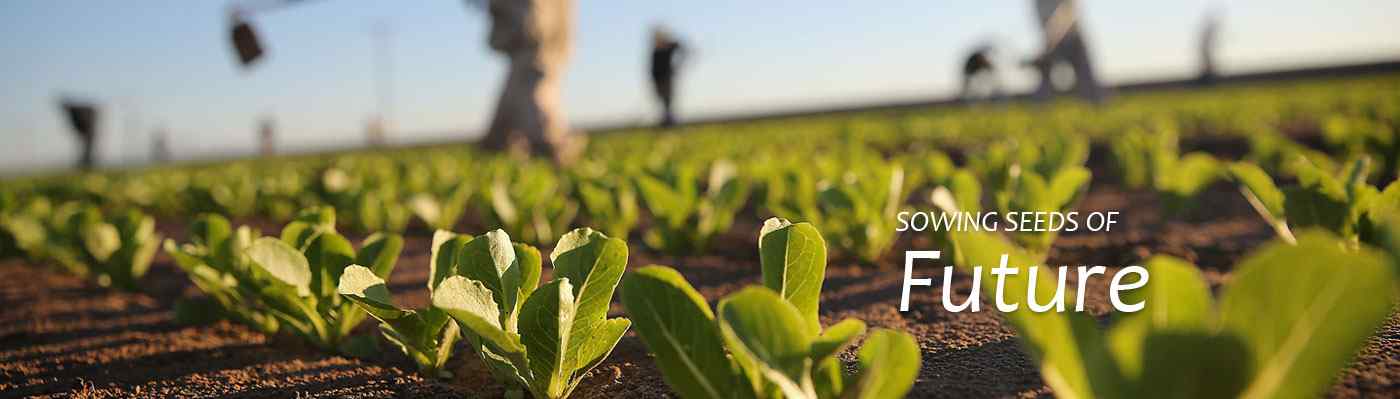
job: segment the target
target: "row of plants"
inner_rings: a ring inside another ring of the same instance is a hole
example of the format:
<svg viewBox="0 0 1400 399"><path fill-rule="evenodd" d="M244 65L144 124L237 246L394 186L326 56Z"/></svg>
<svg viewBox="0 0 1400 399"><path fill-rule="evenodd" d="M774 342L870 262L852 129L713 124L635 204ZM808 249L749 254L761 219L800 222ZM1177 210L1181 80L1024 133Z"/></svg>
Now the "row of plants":
<svg viewBox="0 0 1400 399"><path fill-rule="evenodd" d="M589 228L574 229L560 238L549 256L553 279L541 284L543 258L535 246L515 241L502 229L475 236L440 230L433 236L427 286L432 300L426 308L408 309L396 306L386 284L404 242L395 235L371 234L356 249L334 229L334 210L322 207L301 213L275 237L256 237L247 226L234 229L225 217L206 213L191 225L190 243L165 242L164 248L210 301L207 310L267 333L286 333L324 350L355 355L373 347L370 336L351 336L367 315L377 320L382 337L415 362L423 375L438 378L452 376L444 367L454 350L465 344L513 397L567 398L591 369L600 364L634 323L670 386L685 397L900 398L911 388L919 366L919 347L907 333L878 329L870 333L857 353L860 372L851 375L836 356L866 334L866 324L852 318L823 329L819 320L819 300L826 267L826 244L813 225L771 218L759 234L763 282L720 300L715 311L676 270L663 266L647 266L627 274L627 242ZM608 310L619 284L628 317L608 318Z"/></svg>

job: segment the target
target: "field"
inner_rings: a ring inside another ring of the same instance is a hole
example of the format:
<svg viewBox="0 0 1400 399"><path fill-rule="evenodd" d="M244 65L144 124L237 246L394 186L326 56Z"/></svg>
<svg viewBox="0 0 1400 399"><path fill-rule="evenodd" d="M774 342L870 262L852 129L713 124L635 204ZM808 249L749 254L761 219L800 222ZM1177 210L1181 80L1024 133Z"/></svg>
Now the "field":
<svg viewBox="0 0 1400 399"><path fill-rule="evenodd" d="M384 284L398 308L433 308L437 228L476 236L501 227L510 239L547 253L573 228L587 226L625 242L627 275L651 264L674 267L712 307L765 281L765 218L810 222L828 250L818 321L829 329L845 318L908 334L918 348L918 371L907 397L1068 397L1061 389L1086 389L1104 397L1097 374L1048 382L1041 372L1057 368L1057 343L1027 339L1042 322L989 310L953 313L944 309L942 280L913 294L909 312L899 312L905 250L943 249L965 260L979 259L980 237L895 231L898 210L952 211L929 199L941 191L956 199L961 210L1119 211L1123 219L1113 231L1016 234L994 240L1046 265L1105 265L1110 276L1126 265L1156 264L1164 254L1186 263L1215 299L1232 295L1240 267L1272 246L1326 243L1341 256L1336 264L1297 265L1299 271L1355 266L1346 287L1381 287L1341 296L1325 321L1335 345L1310 343L1315 368L1261 397L1380 397L1400 395L1400 315L1394 309L1400 185L1391 184L1400 170L1400 75L1242 84L1208 89L1167 90L1124 96L1099 109L1068 101L1049 104L985 104L968 107L866 112L694 126L674 132L624 131L594 137L585 160L569 169L482 153L459 145L184 165L83 175L44 176L6 181L0 199L0 396L79 397L301 397L501 397L521 388L500 380L474 352L485 334L461 341L435 374L381 335L374 311L342 340L299 333L273 303L247 298L241 281L227 303L198 278L199 269L174 258L193 253L212 265L217 250L190 251L213 236L205 215L220 214L257 236L277 236L289 222L317 224L363 251L376 237L402 237L402 250ZM631 317L633 326L596 368L582 374L572 397L675 397L625 298L606 297L608 317ZM1083 299L1092 323L1102 330L1132 321L1112 311L1106 278L1094 278ZM872 332L837 353L838 370L859 377ZM1252 370L1271 359L1246 337L1241 369ZM961 268L951 284L955 304L972 294L972 274ZM1259 393L1269 386L1245 375L1240 386L1195 392ZM335 209L329 225L299 215L322 205ZM1235 330L1222 321L1199 333L1216 338ZM1154 383L1120 375L1130 393ZM342 278L336 304L354 310ZM546 255L540 281L552 281L555 263ZM263 274L253 286L283 287ZM1291 319L1293 309L1281 304L1278 319ZM1271 184L1261 185L1246 169L1259 171ZM315 249L295 245L316 263ZM1158 279L1173 269L1149 267ZM377 351L350 344L369 342Z"/></svg>

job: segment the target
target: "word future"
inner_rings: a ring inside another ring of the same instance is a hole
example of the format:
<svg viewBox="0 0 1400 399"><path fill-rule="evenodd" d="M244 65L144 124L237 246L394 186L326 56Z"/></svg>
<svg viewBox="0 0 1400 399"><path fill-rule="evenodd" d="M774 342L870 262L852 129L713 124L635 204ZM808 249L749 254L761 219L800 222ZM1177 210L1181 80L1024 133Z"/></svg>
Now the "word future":
<svg viewBox="0 0 1400 399"><path fill-rule="evenodd" d="M1109 294L1113 307L1120 312L1137 312L1144 308L1145 301L1129 304L1124 304L1120 297L1122 292L1143 287L1147 284L1149 277L1147 270L1140 266L1125 266L1112 277ZM1058 267L1058 285L1053 296L1046 303L1040 303L1036 293L1040 267L1027 265L1027 306L1032 312L1065 311L1064 298L1067 266ZM951 312L960 312L969 309L974 312L980 311L980 302L982 265L974 265L973 270L973 286L970 297L962 304L954 304L951 297L953 266L943 266L943 278L942 302L945 309ZM932 286L932 278L912 278L914 259L940 259L940 251L906 251L904 274L900 311L908 311L911 286ZM999 265L991 269L991 274L996 276L995 303L997 310L1005 313L1017 310L1021 304L1005 301L1005 283L1007 276L1014 276L1021 272L1021 268L1007 266L1009 255L1002 254ZM1107 268L1103 266L1078 266L1078 287L1074 312L1083 312L1085 286L1090 277L1096 274L1106 274ZM1130 274L1139 274L1138 280L1123 284L1123 277Z"/></svg>

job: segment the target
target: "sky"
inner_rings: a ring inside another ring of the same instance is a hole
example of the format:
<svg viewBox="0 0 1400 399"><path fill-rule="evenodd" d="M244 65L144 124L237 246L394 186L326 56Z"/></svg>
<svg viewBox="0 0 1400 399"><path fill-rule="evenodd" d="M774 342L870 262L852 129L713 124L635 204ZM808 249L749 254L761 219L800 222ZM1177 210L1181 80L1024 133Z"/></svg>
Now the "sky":
<svg viewBox="0 0 1400 399"><path fill-rule="evenodd" d="M388 65L390 143L471 139L481 133L490 117L505 73L505 61L486 46L487 16L462 0L319 0L251 16L269 54L251 70L239 69L227 40L227 0L13 0L0 3L0 139L0 173L66 166L77 157L77 145L55 103L61 96L79 96L103 105L98 161L110 165L148 162L155 131L166 131L174 159L247 155L256 151L256 126L262 117L276 120L279 148L298 150L363 145L367 121L376 113L376 65ZM742 1L671 2L638 0L578 1L574 50L563 88L564 106L575 126L652 122L656 111L646 72L650 28L663 23L694 51L680 81L678 105L680 116L714 116L950 96L957 90L962 59L977 43L992 42L1004 64L1033 53L1040 38L1031 2L892 0L878 2ZM1083 0L1082 22L1098 72L1109 82L1194 76L1198 64L1197 45L1203 17L1213 9L1223 17L1218 57L1224 73L1400 58L1400 2L1279 0L1139 2ZM1009 87L1024 89L1034 84L1032 71L1008 68L1001 73ZM387 62L377 64L375 43L388 43ZM376 42L376 29L390 32Z"/></svg>

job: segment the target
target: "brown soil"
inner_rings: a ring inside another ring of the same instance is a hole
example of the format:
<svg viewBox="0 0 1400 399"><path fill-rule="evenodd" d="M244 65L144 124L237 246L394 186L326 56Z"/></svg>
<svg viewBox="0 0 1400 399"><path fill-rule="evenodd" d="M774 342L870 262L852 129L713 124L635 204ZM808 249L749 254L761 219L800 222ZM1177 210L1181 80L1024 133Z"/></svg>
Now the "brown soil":
<svg viewBox="0 0 1400 399"><path fill-rule="evenodd" d="M176 299L199 294L162 254L148 278L149 293L129 293L100 288L77 278L16 261L0 262L0 397L500 397L504 391L485 374L475 356L462 347L449 366L457 377L445 382L418 377L407 359L389 346L376 358L354 359L317 352L288 337L268 337L227 321L194 327L175 324L171 310ZM925 237L904 237L879 267L861 266L837 256L828 271L823 297L823 323L830 324L845 318L860 318L874 327L894 328L914 334L922 350L923 363L911 398L1042 397L1051 394L1016 341L1014 333L995 311L949 313L940 305L942 280L912 295L910 312L898 312L902 274L897 269L904 250L932 248ZM1214 287L1229 279L1230 266L1273 235L1231 187L1213 187L1200 202L1209 205L1179 216L1159 215L1153 194L1124 191L1111 185L1097 184L1080 204L1080 211L1122 210L1122 226L1109 233L1070 233L1060 237L1051 255L1051 265L1131 265L1153 254L1169 254L1197 262ZM710 255L686 257L655 255L633 245L629 268L659 263L676 267L711 301L758 281L759 271L756 248L757 215L750 216L716 241ZM609 359L587 378L575 398L672 397L635 332L627 334ZM1338 380L1328 396L1343 397L1393 396L1400 392L1400 317L1391 318ZM425 306L429 237L420 232L410 235L389 286L402 306ZM1107 315L1106 278L1089 281L1088 307L1095 316ZM953 298L960 304L972 289L970 279L960 274L953 280ZM174 222L161 224L167 235L183 238L183 229ZM270 233L271 223L257 223ZM371 322L361 329L373 334ZM931 266L920 272L933 276ZM612 313L623 311L615 302Z"/></svg>

